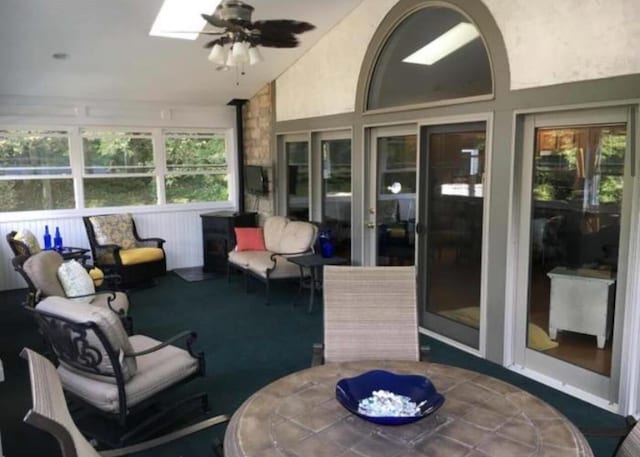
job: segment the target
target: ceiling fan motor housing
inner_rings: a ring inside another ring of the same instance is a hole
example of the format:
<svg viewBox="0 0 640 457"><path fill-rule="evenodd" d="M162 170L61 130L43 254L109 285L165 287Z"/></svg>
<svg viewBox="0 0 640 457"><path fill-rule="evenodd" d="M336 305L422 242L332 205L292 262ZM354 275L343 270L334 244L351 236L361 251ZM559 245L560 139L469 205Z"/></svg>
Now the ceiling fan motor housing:
<svg viewBox="0 0 640 457"><path fill-rule="evenodd" d="M225 0L216 8L215 15L221 19L226 21L241 22L251 22L251 18L254 8L250 5L238 0Z"/></svg>

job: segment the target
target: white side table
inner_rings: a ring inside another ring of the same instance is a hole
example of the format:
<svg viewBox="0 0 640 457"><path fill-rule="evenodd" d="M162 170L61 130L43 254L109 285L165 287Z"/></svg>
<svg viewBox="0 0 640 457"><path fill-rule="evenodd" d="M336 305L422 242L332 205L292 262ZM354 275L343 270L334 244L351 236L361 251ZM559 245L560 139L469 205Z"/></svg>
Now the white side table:
<svg viewBox="0 0 640 457"><path fill-rule="evenodd" d="M588 269L570 269L563 267L556 267L547 274L551 279L551 290L549 324L550 339L556 340L558 330L567 330L590 335L595 335L597 339L597 347L603 349L607 339L611 336L613 316L615 274L607 271Z"/></svg>

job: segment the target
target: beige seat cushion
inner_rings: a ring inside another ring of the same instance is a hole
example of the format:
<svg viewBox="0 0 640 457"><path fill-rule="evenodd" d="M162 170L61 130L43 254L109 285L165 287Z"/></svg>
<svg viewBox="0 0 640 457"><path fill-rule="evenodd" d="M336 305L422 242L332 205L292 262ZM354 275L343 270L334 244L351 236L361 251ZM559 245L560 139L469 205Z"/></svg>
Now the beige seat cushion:
<svg viewBox="0 0 640 457"><path fill-rule="evenodd" d="M63 262L62 256L58 253L54 251L42 251L26 259L23 265L23 269L32 282L36 289L41 290L45 296L65 296L65 292L57 276L58 269Z"/></svg>
<svg viewBox="0 0 640 457"><path fill-rule="evenodd" d="M164 251L160 248L144 247L142 248L135 248L123 250L120 251L120 257L123 265L131 265L156 261L164 259Z"/></svg>
<svg viewBox="0 0 640 457"><path fill-rule="evenodd" d="M189 355L187 351L174 346L167 346L153 353L136 358L138 369L136 375L127 382L125 386L128 407L133 406L150 397L156 393L195 373L198 369L198 361ZM112 413L117 413L119 408L118 390L116 385L100 381L80 375L60 365L58 372L65 388L101 410ZM137 335L129 338L134 351L141 351L153 347L161 342L145 336Z"/></svg>
<svg viewBox="0 0 640 457"><path fill-rule="evenodd" d="M244 251L252 254L247 267L251 271L259 276L266 277L267 269L270 269L274 267L274 263L271 259L272 253L267 251ZM270 273L270 278L298 278L300 275L300 270L298 266L290 262L285 257L279 256L276 258L277 266L275 270Z"/></svg>
<svg viewBox="0 0 640 457"><path fill-rule="evenodd" d="M111 306L115 312L123 311L127 315L129 308L129 302L126 294L122 292L115 292L115 299L111 302ZM108 299L112 296L112 292L98 292L93 298L90 304L94 306L98 306L109 310Z"/></svg>
<svg viewBox="0 0 640 457"><path fill-rule="evenodd" d="M101 245L114 244L119 246L123 249L130 249L136 247L136 242L133 232L132 216L128 214L119 214L96 216L89 217L89 221L91 222L97 243Z"/></svg>
<svg viewBox="0 0 640 457"><path fill-rule="evenodd" d="M94 322L103 333L116 354L120 352L133 353L133 347L118 315L110 310L99 306L94 306L75 302L63 297L52 296L44 299L37 305L36 309L79 323ZM101 373L105 373L107 376L93 375L108 382L115 383L114 372L114 368L103 345L97 336L92 332L87 335L88 343L102 353L102 361L98 367ZM135 374L137 367L135 358L125 358L120 366L124 379L127 380Z"/></svg>

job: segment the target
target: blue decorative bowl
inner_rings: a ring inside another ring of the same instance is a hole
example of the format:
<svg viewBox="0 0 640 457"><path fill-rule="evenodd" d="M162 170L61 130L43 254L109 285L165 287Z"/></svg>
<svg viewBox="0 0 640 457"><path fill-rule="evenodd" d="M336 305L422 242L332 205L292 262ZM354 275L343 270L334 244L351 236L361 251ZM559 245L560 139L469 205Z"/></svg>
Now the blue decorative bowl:
<svg viewBox="0 0 640 457"><path fill-rule="evenodd" d="M430 380L424 376L414 375L401 375L382 370L373 370L352 378L346 378L339 381L336 386L336 398L345 408L354 414L370 422L383 425L399 425L414 422L428 416L443 405L445 398L437 392ZM422 415L396 417L374 416L368 416L358 412L358 406L360 401L371 396L373 391L381 389L389 391L395 394L407 396L417 404L423 403L420 408Z"/></svg>

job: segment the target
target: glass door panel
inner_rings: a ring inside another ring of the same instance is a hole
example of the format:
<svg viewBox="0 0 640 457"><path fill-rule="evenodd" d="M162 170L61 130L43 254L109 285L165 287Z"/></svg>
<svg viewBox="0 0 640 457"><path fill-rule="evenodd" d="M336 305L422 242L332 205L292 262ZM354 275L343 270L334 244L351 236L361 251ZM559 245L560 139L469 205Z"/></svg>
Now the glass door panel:
<svg viewBox="0 0 640 457"><path fill-rule="evenodd" d="M620 246L620 222L622 211L625 154L627 137L625 124L595 125L566 128L536 128L533 159L532 194L529 252L529 292L527 322L527 348L608 377L611 373L613 319L617 269Z"/></svg>
<svg viewBox="0 0 640 457"><path fill-rule="evenodd" d="M376 137L376 163L377 167L375 220L376 238L376 265L415 265L415 219L417 179L417 137L414 133L405 135L383 136Z"/></svg>
<svg viewBox="0 0 640 457"><path fill-rule="evenodd" d="M351 205L352 201L351 180L351 139L332 139L330 140L321 140L320 144L322 155L322 183L323 187L322 214L323 223L330 229L335 248L335 255L346 258L351 260Z"/></svg>
<svg viewBox="0 0 640 457"><path fill-rule="evenodd" d="M485 123L422 127L423 178L421 184L421 195L427 196L422 203L420 227L425 228L420 247L421 257L421 277L425 277L424 287L420 292L425 318L426 327L474 348L479 348L480 309L481 297L483 223L484 197L483 180L485 165Z"/></svg>
<svg viewBox="0 0 640 457"><path fill-rule="evenodd" d="M287 216L295 220L309 221L309 145L307 141L285 142L285 150L287 170Z"/></svg>

